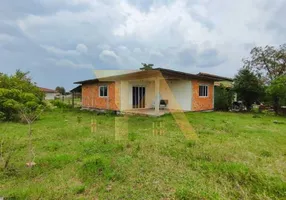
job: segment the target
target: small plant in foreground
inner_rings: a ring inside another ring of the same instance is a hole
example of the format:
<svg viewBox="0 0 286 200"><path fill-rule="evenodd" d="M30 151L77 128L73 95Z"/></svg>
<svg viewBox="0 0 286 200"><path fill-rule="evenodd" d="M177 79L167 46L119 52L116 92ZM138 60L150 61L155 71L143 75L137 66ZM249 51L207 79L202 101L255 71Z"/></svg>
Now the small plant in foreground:
<svg viewBox="0 0 286 200"><path fill-rule="evenodd" d="M85 192L85 186L84 185L80 185L78 186L77 186L73 188L73 192L76 194L81 194Z"/></svg>

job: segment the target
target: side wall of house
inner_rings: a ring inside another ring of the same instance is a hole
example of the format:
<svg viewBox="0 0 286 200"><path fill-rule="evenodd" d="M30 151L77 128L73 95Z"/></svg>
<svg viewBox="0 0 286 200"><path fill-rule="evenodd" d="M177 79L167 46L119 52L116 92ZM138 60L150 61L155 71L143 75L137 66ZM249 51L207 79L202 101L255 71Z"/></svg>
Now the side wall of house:
<svg viewBox="0 0 286 200"><path fill-rule="evenodd" d="M113 82L111 83L103 83L83 84L82 87L82 107L87 108L105 109L108 110L119 110L120 106L120 82ZM104 86L102 85L107 85L108 87L108 97L100 97L99 94L99 86Z"/></svg>
<svg viewBox="0 0 286 200"><path fill-rule="evenodd" d="M214 82L209 82L196 80L192 80L192 111L212 110L214 109ZM199 85L208 85L208 96L206 97L200 97L199 94Z"/></svg>

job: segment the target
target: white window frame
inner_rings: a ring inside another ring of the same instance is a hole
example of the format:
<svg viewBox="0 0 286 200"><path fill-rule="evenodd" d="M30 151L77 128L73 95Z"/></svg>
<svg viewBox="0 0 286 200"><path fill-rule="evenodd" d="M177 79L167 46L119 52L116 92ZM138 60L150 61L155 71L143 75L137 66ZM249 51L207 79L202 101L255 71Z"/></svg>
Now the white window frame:
<svg viewBox="0 0 286 200"><path fill-rule="evenodd" d="M199 95L200 98L205 98L209 97L209 85L203 84L199 84L199 93L198 91ZM202 93L204 93L204 96L201 96L200 93L200 87L206 87L206 90ZM205 95L205 93L207 90L207 95Z"/></svg>
<svg viewBox="0 0 286 200"><path fill-rule="evenodd" d="M98 90L99 97L104 98L108 98L109 92L108 85L102 85L100 86L99 87L99 92ZM107 95L105 96L101 96L101 93L100 95L101 88L105 88L106 86L107 91Z"/></svg>

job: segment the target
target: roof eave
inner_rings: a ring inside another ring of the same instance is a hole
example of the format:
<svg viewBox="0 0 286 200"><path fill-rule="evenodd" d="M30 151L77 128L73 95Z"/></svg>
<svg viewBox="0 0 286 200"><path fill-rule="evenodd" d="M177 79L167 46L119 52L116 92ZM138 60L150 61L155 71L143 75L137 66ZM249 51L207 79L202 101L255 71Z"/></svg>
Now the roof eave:
<svg viewBox="0 0 286 200"><path fill-rule="evenodd" d="M173 70L161 68L155 68L151 70L150 70L134 72L134 73L123 74L114 76L107 77L96 79L92 79L81 81L74 82L74 84L86 84L90 83L107 82L113 82L117 80L123 80L132 77L137 77L137 75L146 75L149 77L160 74L164 77L171 77L188 80L194 79L208 81L233 81L232 79L215 75L201 73L197 74L192 74Z"/></svg>

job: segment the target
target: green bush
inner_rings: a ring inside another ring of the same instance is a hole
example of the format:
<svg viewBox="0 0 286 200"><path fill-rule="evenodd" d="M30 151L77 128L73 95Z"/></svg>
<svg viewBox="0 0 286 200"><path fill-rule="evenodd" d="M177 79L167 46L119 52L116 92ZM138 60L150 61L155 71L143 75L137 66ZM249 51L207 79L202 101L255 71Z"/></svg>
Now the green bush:
<svg viewBox="0 0 286 200"><path fill-rule="evenodd" d="M28 73L24 73L18 70L17 70L15 74L10 76L0 73L0 120L5 121L15 121L21 119L20 115L21 111L25 112L27 115L39 110L43 105L43 99L44 95L35 84L30 81L32 80L28 77Z"/></svg>
<svg viewBox="0 0 286 200"><path fill-rule="evenodd" d="M232 90L223 86L224 85L220 85L220 86L217 87L216 85L215 89L214 106L215 111L216 110L228 111L231 108L234 97L234 94Z"/></svg>
<svg viewBox="0 0 286 200"><path fill-rule="evenodd" d="M19 120L20 118L19 113L20 115L21 109L22 110L29 113L35 111L40 108L41 105L43 105L41 101L42 100L37 99L37 97L31 93L26 93L16 89L12 89L0 88L0 115L2 120L6 121L15 120Z"/></svg>
<svg viewBox="0 0 286 200"><path fill-rule="evenodd" d="M56 108L60 108L67 109L72 108L72 105L67 104L60 100L52 100L50 101L52 105L58 107Z"/></svg>

